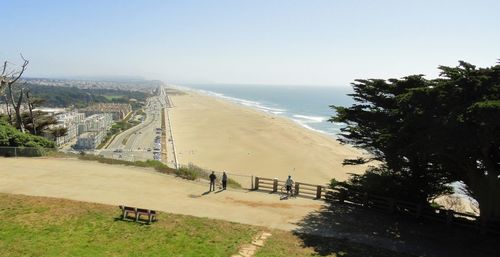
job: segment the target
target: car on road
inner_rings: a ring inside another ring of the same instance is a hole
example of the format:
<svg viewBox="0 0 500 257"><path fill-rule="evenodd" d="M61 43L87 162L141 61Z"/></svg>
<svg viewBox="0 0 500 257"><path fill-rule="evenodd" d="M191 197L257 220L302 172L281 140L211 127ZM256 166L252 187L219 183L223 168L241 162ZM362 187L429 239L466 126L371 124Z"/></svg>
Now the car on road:
<svg viewBox="0 0 500 257"><path fill-rule="evenodd" d="M151 150L151 148L147 148L147 151L150 152Z"/></svg>
<svg viewBox="0 0 500 257"><path fill-rule="evenodd" d="M123 149L116 149L112 152L118 153L122 153L123 151Z"/></svg>

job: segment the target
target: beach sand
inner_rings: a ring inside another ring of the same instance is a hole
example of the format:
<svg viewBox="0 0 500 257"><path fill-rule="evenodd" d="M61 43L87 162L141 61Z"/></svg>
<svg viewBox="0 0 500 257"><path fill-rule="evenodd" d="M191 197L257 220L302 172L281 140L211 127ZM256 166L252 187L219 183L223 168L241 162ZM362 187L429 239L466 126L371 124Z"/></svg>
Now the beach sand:
<svg viewBox="0 0 500 257"><path fill-rule="evenodd" d="M171 96L174 107L169 110L178 160L180 164L185 165L191 163L201 167L221 171L225 170L230 173L251 175L284 180L289 173L297 181L318 184L327 184L332 177L341 180L348 178L348 173L361 173L365 167L347 166L342 166L342 161L346 158L361 156L361 152L349 146L342 145L330 136L304 128L294 122L283 117L272 115L217 98L196 93L190 91L185 94Z"/></svg>

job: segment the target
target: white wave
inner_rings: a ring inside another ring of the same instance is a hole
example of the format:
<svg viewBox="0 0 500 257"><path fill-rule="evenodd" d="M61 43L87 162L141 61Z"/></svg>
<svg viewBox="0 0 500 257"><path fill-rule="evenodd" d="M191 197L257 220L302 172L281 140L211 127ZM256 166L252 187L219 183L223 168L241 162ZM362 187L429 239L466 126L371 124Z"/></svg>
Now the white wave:
<svg viewBox="0 0 500 257"><path fill-rule="evenodd" d="M333 133L329 133L325 131L317 129L314 128L308 125L302 120L294 119L292 117L291 121L292 120L303 127L310 130L324 134L333 135Z"/></svg>
<svg viewBox="0 0 500 257"><path fill-rule="evenodd" d="M229 96L219 93L199 89L198 91L207 95L215 96L229 101L249 107L268 113L276 114L276 115L285 113L287 111L284 109L266 106L259 102L250 100L233 97Z"/></svg>
<svg viewBox="0 0 500 257"><path fill-rule="evenodd" d="M328 120L328 117L320 116L315 116L299 115L295 114L297 115L293 115L293 117L297 118L303 121L303 122L310 123L317 123L324 122Z"/></svg>

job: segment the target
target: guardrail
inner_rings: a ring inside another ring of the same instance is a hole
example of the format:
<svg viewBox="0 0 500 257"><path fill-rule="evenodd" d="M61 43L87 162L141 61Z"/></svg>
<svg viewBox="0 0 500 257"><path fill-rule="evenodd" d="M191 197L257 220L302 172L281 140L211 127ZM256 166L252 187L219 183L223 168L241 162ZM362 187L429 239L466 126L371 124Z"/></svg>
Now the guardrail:
<svg viewBox="0 0 500 257"><path fill-rule="evenodd" d="M294 192L296 196L302 196L317 199L325 198L327 190L325 186L317 185L301 182L295 182ZM281 188L285 186L285 181L280 180L276 179L272 179L259 177L255 177L254 190L268 190L272 192L277 192Z"/></svg>

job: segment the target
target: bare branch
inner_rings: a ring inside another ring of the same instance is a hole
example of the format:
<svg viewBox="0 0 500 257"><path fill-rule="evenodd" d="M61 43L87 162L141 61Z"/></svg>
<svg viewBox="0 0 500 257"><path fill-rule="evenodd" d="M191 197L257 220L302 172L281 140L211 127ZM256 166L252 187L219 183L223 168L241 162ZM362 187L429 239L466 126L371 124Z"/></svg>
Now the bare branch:
<svg viewBox="0 0 500 257"><path fill-rule="evenodd" d="M1 73L2 77L5 73L7 66L7 61L5 61L3 66L2 75Z"/></svg>
<svg viewBox="0 0 500 257"><path fill-rule="evenodd" d="M8 83L10 84L14 84L22 75L26 69L28 64L29 64L29 61L24 58L22 54L20 54L22 59L23 59L24 62L22 66L21 65L21 69L18 74L13 80Z"/></svg>

